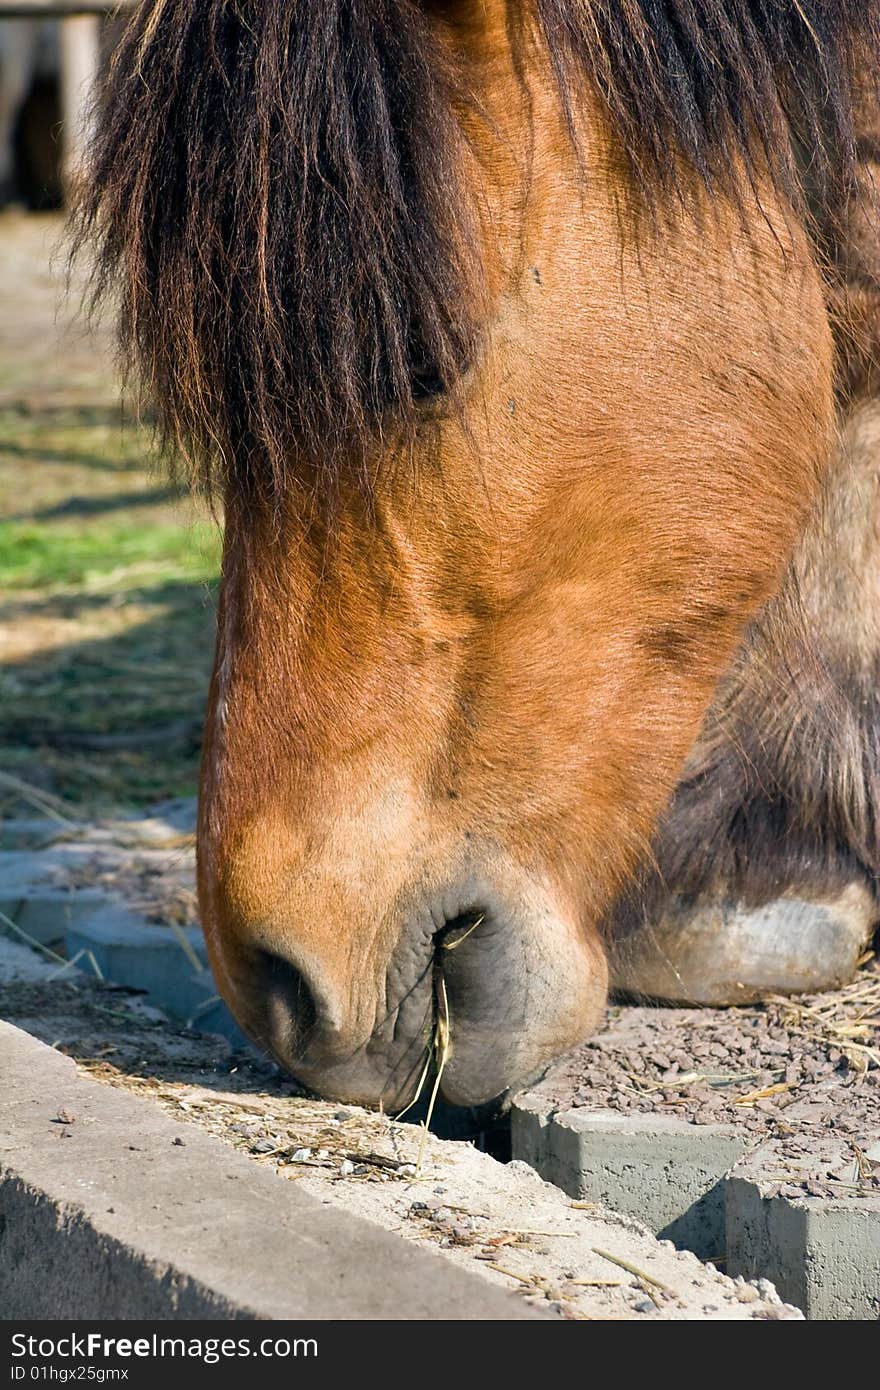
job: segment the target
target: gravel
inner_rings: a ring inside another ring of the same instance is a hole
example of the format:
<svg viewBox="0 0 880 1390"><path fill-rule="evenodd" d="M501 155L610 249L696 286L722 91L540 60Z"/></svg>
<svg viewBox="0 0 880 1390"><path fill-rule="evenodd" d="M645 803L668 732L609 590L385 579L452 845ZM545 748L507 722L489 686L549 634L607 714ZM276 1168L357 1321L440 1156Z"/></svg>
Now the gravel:
<svg viewBox="0 0 880 1390"><path fill-rule="evenodd" d="M612 1008L605 1030L555 1065L531 1094L561 1110L586 1108L627 1114L664 1114L697 1125L735 1125L757 1143L772 1139L781 1170L775 1191L791 1196L868 1197L880 1191L880 966L869 960L850 987L829 994L771 999L759 1006L721 1010L625 1006Z"/></svg>

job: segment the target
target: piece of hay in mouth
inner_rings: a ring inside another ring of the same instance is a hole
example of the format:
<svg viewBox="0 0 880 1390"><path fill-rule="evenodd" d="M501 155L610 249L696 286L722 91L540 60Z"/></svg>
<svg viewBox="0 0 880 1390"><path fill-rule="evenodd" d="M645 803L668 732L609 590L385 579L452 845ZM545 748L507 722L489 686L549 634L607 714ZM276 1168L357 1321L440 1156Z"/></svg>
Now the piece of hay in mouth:
<svg viewBox="0 0 880 1390"><path fill-rule="evenodd" d="M451 1037L451 1020L445 981L441 973L435 982L435 988L437 1007L433 1040L433 1056L436 1070L436 1074L428 1106L427 1114L422 1126L422 1134L416 1164L416 1173L420 1173L429 1131L443 1075L449 1056Z"/></svg>
<svg viewBox="0 0 880 1390"><path fill-rule="evenodd" d="M398 1122L415 1106L420 1098L433 1060L437 1068L437 1073L424 1126L425 1130L429 1129L450 1047L451 1039L450 1025L451 1021L445 982L441 974L436 974L434 983L435 1001L438 1005L434 1033L426 1051L425 1063L413 1098L395 1118ZM471 924L452 939L446 939L440 942L440 950L454 951L486 920L484 914L479 914ZM420 1156L425 1146L423 1140Z"/></svg>

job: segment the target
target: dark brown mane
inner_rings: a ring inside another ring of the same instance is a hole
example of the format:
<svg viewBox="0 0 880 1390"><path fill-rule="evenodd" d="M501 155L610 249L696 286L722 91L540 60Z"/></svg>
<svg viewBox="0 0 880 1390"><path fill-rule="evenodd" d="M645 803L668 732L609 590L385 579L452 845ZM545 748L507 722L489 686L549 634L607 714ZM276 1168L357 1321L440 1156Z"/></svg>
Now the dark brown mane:
<svg viewBox="0 0 880 1390"><path fill-rule="evenodd" d="M146 0L136 13L102 90L92 176L78 206L76 245L93 242L97 253L96 292L119 297L122 351L156 408L165 445L189 459L203 482L249 481L270 497L288 484L295 459L334 469L342 458L360 456L386 420L412 430L420 391L451 389L477 348L480 324L467 264L473 248L466 202L457 180L461 144L446 57L424 7L413 0ZM736 169L767 173L799 209L803 191L843 206L853 167L852 112L856 72L874 70L880 50L879 0L534 0L535 32L547 43L565 100L571 102L584 75L600 90L642 196L654 206L676 195L676 152L711 188L729 189Z"/></svg>
<svg viewBox="0 0 880 1390"><path fill-rule="evenodd" d="M734 193L733 181L743 168L752 177L768 175L801 212L805 198L824 204L845 197L853 173L855 83L873 79L880 51L880 5L874 0L587 0L536 0L555 67L565 91L570 90L572 74L585 70L602 94L642 195L651 203L675 196L679 166L671 155L683 157L708 187Z"/></svg>

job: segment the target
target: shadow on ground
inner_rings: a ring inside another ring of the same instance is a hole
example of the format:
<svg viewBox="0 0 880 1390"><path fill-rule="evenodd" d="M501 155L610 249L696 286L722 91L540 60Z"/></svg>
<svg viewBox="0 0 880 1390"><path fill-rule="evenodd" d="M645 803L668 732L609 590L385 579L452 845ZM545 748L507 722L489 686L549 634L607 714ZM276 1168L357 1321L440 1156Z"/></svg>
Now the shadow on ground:
<svg viewBox="0 0 880 1390"><path fill-rule="evenodd" d="M22 780L69 802L93 808L143 807L160 798L195 793L203 716L213 651L214 629L214 591L204 582L168 581L126 592L123 596L81 593L46 596L9 595L0 604L0 627L14 623L34 635L34 652L6 661L0 673L0 768Z"/></svg>
<svg viewBox="0 0 880 1390"><path fill-rule="evenodd" d="M159 506L179 500L180 490L173 485L162 489L153 487L101 497L72 496L60 502L37 511L12 514L5 519L10 522L35 522L65 518L104 515L116 511Z"/></svg>

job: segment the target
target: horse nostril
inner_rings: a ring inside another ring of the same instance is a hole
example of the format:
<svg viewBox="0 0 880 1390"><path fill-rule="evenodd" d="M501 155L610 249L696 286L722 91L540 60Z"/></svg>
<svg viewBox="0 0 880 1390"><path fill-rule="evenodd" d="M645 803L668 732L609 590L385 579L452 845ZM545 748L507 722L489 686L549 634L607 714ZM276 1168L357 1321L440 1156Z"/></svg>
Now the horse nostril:
<svg viewBox="0 0 880 1390"><path fill-rule="evenodd" d="M302 972L284 957L264 951L259 953L258 967L264 1006L269 1025L269 1033L273 1047L288 1056L300 1050L316 1028L319 1014L315 996Z"/></svg>
<svg viewBox="0 0 880 1390"><path fill-rule="evenodd" d="M438 963L442 958L442 952L453 951L481 927L485 923L488 913L486 909L472 908L447 922L434 936L435 946Z"/></svg>

